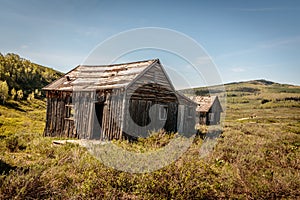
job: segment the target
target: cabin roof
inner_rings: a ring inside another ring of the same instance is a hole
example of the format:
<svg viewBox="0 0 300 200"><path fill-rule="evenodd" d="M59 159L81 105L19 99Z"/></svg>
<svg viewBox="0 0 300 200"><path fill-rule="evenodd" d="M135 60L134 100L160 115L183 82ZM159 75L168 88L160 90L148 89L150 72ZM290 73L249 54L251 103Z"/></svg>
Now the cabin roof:
<svg viewBox="0 0 300 200"><path fill-rule="evenodd" d="M126 87L148 68L149 68L156 62L160 63L158 59L153 59L149 60L135 62L118 64L106 65L80 65L75 68L69 72L59 79L51 83L43 88L45 90L50 90L71 91L75 89L82 90L91 90L110 89Z"/></svg>
<svg viewBox="0 0 300 200"><path fill-rule="evenodd" d="M190 97L193 101L197 103L198 105L196 109L197 112L208 112L214 103L215 101L219 101L217 96L194 96ZM222 110L222 108L220 104L221 103L220 102L217 103L219 104Z"/></svg>

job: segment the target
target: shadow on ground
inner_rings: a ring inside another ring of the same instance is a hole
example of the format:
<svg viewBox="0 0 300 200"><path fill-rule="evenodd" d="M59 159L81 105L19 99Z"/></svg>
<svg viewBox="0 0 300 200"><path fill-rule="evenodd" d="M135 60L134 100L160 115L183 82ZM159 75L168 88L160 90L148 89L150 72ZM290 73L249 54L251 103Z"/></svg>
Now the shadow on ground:
<svg viewBox="0 0 300 200"><path fill-rule="evenodd" d="M4 174L5 175L10 174L8 173L12 170L15 170L17 167L11 165L4 162L5 161L0 160L0 174Z"/></svg>

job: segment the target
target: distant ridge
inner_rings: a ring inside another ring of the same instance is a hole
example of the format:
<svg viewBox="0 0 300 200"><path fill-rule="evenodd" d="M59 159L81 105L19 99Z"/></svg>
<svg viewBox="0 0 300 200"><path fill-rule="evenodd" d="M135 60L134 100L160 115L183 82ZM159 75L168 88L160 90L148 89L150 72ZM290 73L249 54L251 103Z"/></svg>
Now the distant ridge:
<svg viewBox="0 0 300 200"><path fill-rule="evenodd" d="M263 79L258 79L258 80L242 81L236 82L232 82L224 84L225 85L239 84L243 83L258 84L267 85L278 84L280 83L275 83L275 82Z"/></svg>
<svg viewBox="0 0 300 200"><path fill-rule="evenodd" d="M271 85L275 85L275 84L279 85L294 86L300 86L298 85L286 83L273 82L273 81L262 79L258 79L256 80L243 81L233 82L226 83L223 85L227 86L228 85L241 84L245 83L243 84L250 83L248 84L264 85L266 86Z"/></svg>
<svg viewBox="0 0 300 200"><path fill-rule="evenodd" d="M249 81L249 83L257 84L270 85L275 84L275 82L269 81L264 79L261 79L257 80Z"/></svg>
<svg viewBox="0 0 300 200"><path fill-rule="evenodd" d="M226 93L230 92L253 93L259 93L264 88L269 88L266 90L271 90L275 91L279 93L300 93L300 86L289 84L283 84L263 79L260 79L256 80L244 81L227 83L223 85L216 85L204 87L199 87L188 89L184 89L179 91L186 95L197 95L201 96L218 95L222 95L226 90Z"/></svg>

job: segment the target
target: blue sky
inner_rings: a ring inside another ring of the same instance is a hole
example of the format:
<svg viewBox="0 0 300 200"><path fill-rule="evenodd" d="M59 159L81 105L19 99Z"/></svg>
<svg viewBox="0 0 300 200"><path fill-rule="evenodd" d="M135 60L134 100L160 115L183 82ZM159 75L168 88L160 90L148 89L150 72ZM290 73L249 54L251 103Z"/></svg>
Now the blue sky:
<svg viewBox="0 0 300 200"><path fill-rule="evenodd" d="M51 67L60 71L66 72L83 62L87 55L100 43L111 36L130 29L146 27L159 27L171 29L187 35L199 43L213 60L217 67L224 83L236 81L259 79L263 78L269 80L282 83L288 83L300 85L300 1L279 1L275 0L269 1L199 1L129 1L60 1L54 0L50 1L30 0L22 1L0 0L1 5L0 10L0 52L4 54L12 51L36 63ZM138 54L131 59L142 60L144 55Z"/></svg>

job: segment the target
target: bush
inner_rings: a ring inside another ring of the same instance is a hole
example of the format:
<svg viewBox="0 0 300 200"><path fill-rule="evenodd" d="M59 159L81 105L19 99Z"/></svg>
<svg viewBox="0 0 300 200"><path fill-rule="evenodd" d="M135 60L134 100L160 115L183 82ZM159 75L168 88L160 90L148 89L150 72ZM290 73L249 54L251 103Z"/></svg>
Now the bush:
<svg viewBox="0 0 300 200"><path fill-rule="evenodd" d="M261 104L264 104L270 102L270 100L266 99L262 99L261 102Z"/></svg>
<svg viewBox="0 0 300 200"><path fill-rule="evenodd" d="M14 135L10 136L5 139L5 145L7 149L11 152L15 152L19 150L22 150L26 148L27 147L23 145L18 136Z"/></svg>

